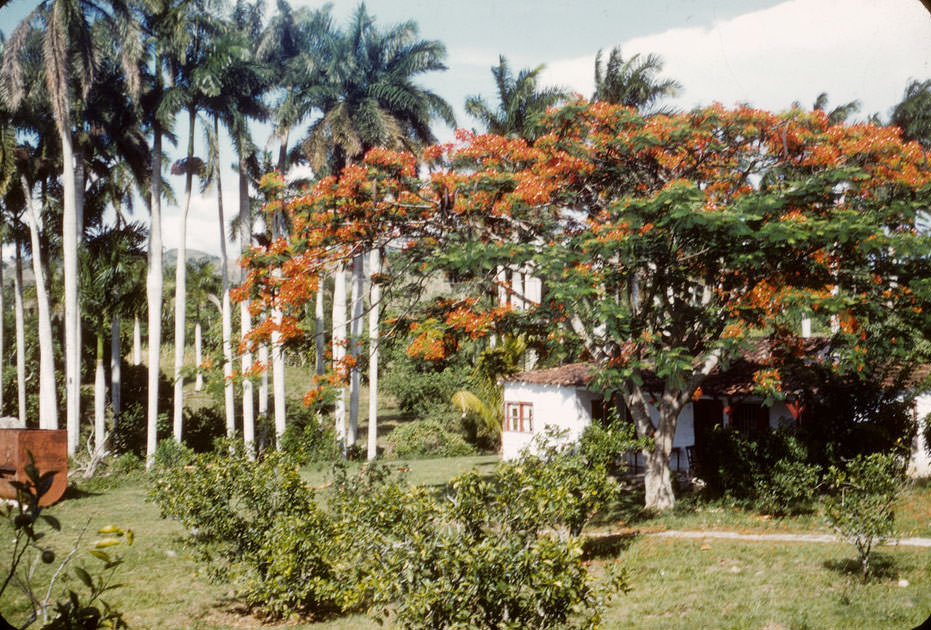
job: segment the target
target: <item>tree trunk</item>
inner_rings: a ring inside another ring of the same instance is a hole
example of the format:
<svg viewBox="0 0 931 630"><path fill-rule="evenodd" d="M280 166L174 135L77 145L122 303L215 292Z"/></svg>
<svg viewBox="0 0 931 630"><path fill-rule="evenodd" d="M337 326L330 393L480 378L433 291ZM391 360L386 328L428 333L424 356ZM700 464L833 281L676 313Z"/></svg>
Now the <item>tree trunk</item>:
<svg viewBox="0 0 931 630"><path fill-rule="evenodd" d="M62 178L63 196L62 233L62 262L64 282L65 382L66 408L67 448L69 455L75 455L79 433L79 367L78 328L79 324L77 274L77 252L78 246L75 180L75 164L72 143L70 117L70 111L59 123L59 132L62 154Z"/></svg>
<svg viewBox="0 0 931 630"><path fill-rule="evenodd" d="M247 250L251 243L251 216L248 183L248 176L245 163L246 157L240 146L239 159L239 206L240 228L240 245L243 252ZM243 434L247 452L251 454L254 448L255 430L253 399L253 388L251 380L244 378L242 388L243 420ZM241 323L241 335L243 339L251 328L251 315L248 308L248 303L244 301L240 305ZM247 350L242 354L241 363L243 373L252 368L252 354Z"/></svg>
<svg viewBox="0 0 931 630"><path fill-rule="evenodd" d="M111 402L114 420L114 426L118 420L118 417L121 411L121 366L122 358L121 354L120 319L119 315L114 315L112 319L111 330Z"/></svg>
<svg viewBox="0 0 931 630"><path fill-rule="evenodd" d="M197 369L196 373L194 390L197 392L203 391L203 377L201 367L203 362L202 355L202 332L200 319L198 318L195 322L195 327L194 331L195 335L195 364Z"/></svg>
<svg viewBox="0 0 931 630"><path fill-rule="evenodd" d="M276 330L272 334L272 358L273 378L274 412L276 443L279 451L281 447L281 439L286 428L285 372L284 353L281 343L281 333ZM276 324L281 324L281 310L276 308L273 312Z"/></svg>
<svg viewBox="0 0 931 630"><path fill-rule="evenodd" d="M269 358L268 345L263 343L258 346L258 360L264 367L260 377L259 383L258 400L258 413L260 417L268 418L269 364Z"/></svg>
<svg viewBox="0 0 931 630"><path fill-rule="evenodd" d="M325 280L325 276L321 274L319 280L318 289L315 299L315 375L322 376L325 372L325 314L324 296Z"/></svg>
<svg viewBox="0 0 931 630"><path fill-rule="evenodd" d="M345 455L347 447L346 407L345 403L346 387L342 384L345 370L344 360L346 351L346 290L345 271L341 265L333 272L334 284L332 315L332 353L334 370L340 381L335 404L334 414L336 438Z"/></svg>
<svg viewBox="0 0 931 630"><path fill-rule="evenodd" d="M351 306L352 312L351 327L351 344L350 349L353 360L350 372L350 401L348 439L350 446L356 443L358 431L358 422L360 402L361 376L359 361L361 349L360 345L363 323L363 313L364 309L362 293L363 281L363 259L361 253L353 256L352 265L351 288Z"/></svg>
<svg viewBox="0 0 931 630"><path fill-rule="evenodd" d="M161 313L163 278L162 260L161 181L162 138L160 129L156 126L154 133L151 172L151 192L150 197L151 223L149 235L147 290L148 320L148 378L146 463L148 469L152 466L157 445L157 429L159 390L161 327Z"/></svg>
<svg viewBox="0 0 931 630"><path fill-rule="evenodd" d="M22 426L26 426L26 386L25 363L25 329L23 295L22 264L21 246L18 239L15 245L15 258L14 293L16 328L16 337L17 353L16 357L17 373L17 390L18 416Z"/></svg>
<svg viewBox="0 0 931 630"><path fill-rule="evenodd" d="M58 409L54 370L53 341L48 294L45 283L38 226L38 219L31 193L24 176L21 181L26 202L26 215L33 250L32 254L38 315L38 325L40 356L39 390L40 394L39 429L58 429Z"/></svg>
<svg viewBox="0 0 931 630"><path fill-rule="evenodd" d="M378 354L379 332L379 315L381 295L381 286L376 282L370 282L370 294L369 301L370 305L369 320L369 405L367 455L369 462L377 457L377 426L378 384ZM370 273L373 278L381 273L381 258L380 251L376 246L370 253Z"/></svg>
<svg viewBox="0 0 931 630"><path fill-rule="evenodd" d="M176 441L181 442L183 415L183 380L182 371L184 362L186 311L186 230L191 198L193 174L191 168L194 149L195 112L192 107L189 111L189 132L187 158L185 177L185 198L180 229L180 237L177 250L176 265L174 351L173 435Z"/></svg>
<svg viewBox="0 0 931 630"><path fill-rule="evenodd" d="M95 381L94 394L94 420L95 452L99 454L103 452L105 447L106 433L105 424L105 393L106 389L104 369L104 360L103 353L104 345L103 332L97 332L96 349Z"/></svg>
<svg viewBox="0 0 931 630"><path fill-rule="evenodd" d="M217 191L219 236L220 234L221 298L222 349L224 360L223 368L224 380L224 406L227 434L231 438L235 433L235 423L234 392L232 378L232 316L231 311L227 245L226 238L221 175L221 169L217 169ZM214 115L214 134L218 135L218 117Z"/></svg>
<svg viewBox="0 0 931 630"><path fill-rule="evenodd" d="M133 365L137 366L141 364L142 360L141 330L141 326L138 314L134 314L133 333L133 348L132 355Z"/></svg>

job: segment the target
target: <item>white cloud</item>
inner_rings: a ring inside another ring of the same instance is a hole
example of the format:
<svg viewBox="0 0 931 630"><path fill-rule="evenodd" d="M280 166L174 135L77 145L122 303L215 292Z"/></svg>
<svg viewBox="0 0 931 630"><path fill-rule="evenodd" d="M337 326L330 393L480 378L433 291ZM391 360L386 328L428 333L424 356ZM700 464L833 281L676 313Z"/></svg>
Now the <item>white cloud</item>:
<svg viewBox="0 0 931 630"><path fill-rule="evenodd" d="M795 0L719 22L710 27L679 28L626 41L621 45L625 58L635 53L657 53L665 60L663 76L677 79L684 87L674 104L688 108L717 101L729 106L742 101L766 109L783 109L796 100L810 107L820 92L828 92L832 105L860 99L864 115L877 111L885 117L890 107L900 99L908 80L931 77L931 20L919 2L862 0ZM592 91L594 50L590 56L556 61L548 65L545 81L569 86L588 97Z"/></svg>

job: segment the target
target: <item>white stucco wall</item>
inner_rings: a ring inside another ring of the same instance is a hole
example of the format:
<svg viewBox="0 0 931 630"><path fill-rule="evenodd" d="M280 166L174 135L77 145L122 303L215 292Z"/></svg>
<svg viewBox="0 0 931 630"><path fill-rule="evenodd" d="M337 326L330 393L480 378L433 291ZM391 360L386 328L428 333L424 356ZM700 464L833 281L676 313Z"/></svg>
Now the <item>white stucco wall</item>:
<svg viewBox="0 0 931 630"><path fill-rule="evenodd" d="M931 461L925 439L924 432L928 416L931 412L931 394L921 394L916 399L916 413L918 421L918 430L912 444L911 455L907 471L908 476L915 478L931 476Z"/></svg>
<svg viewBox="0 0 931 630"><path fill-rule="evenodd" d="M501 446L502 459L514 459L529 445L535 435L542 434L547 426L552 426L559 430L564 430L566 442L575 442L591 421L590 402L591 394L584 390L578 390L574 387L565 387L514 382L505 382L503 386L503 397L506 408L508 403L533 403L534 429L533 433L511 431L508 425L502 433Z"/></svg>

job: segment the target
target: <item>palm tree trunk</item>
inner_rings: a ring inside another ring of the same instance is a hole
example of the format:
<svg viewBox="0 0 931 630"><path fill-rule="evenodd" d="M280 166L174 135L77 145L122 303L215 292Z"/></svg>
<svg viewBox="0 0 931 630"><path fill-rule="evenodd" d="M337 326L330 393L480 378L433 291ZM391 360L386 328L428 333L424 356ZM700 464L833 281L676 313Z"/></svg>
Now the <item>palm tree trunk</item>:
<svg viewBox="0 0 931 630"><path fill-rule="evenodd" d="M332 312L332 324L333 328L332 341L332 352L334 372L339 375L341 383L344 370L344 365L346 334L346 292L345 271L341 264L333 273L334 281L334 288ZM345 454L347 447L346 409L345 402L346 388L342 383L339 387L335 404L334 416L336 437Z"/></svg>
<svg viewBox="0 0 931 630"><path fill-rule="evenodd" d="M137 366L141 364L142 360L141 337L141 326L138 314L134 314L133 333L133 351L132 355L133 365Z"/></svg>
<svg viewBox="0 0 931 630"><path fill-rule="evenodd" d="M4 311L3 294L3 265L2 258L0 258L0 415L9 415L3 413L3 389L2 385L3 379L3 369L5 362L3 359L4 355L4 329L2 317Z"/></svg>
<svg viewBox="0 0 931 630"><path fill-rule="evenodd" d="M227 431L228 436L232 437L235 432L235 412L234 393L232 379L232 319L230 298L229 265L226 239L221 174L221 169L217 169L218 224L220 233L221 271L221 293L222 348L224 360L223 370L224 376L224 407ZM218 137L218 117L214 115L214 132Z"/></svg>
<svg viewBox="0 0 931 630"><path fill-rule="evenodd" d="M361 336L363 323L363 312L364 308L362 295L363 279L363 259L361 253L353 256L352 265L351 288L351 306L352 310L351 329L351 354L353 358L352 367L350 373L350 404L348 442L351 445L356 443L358 431L358 420L360 403L361 373L359 365Z"/></svg>
<svg viewBox="0 0 931 630"><path fill-rule="evenodd" d="M369 411L368 424L367 457L369 461L374 460L377 456L377 418L378 388L378 354L379 332L379 315L381 295L381 286L376 282L371 282L369 301L370 305L369 320ZM370 274L374 277L381 273L381 251L376 247L370 251Z"/></svg>
<svg viewBox="0 0 931 630"><path fill-rule="evenodd" d="M203 377L201 369L202 361L202 329L199 317L195 322L195 327L194 331L195 335L195 364L197 368L194 390L197 392L203 391Z"/></svg>
<svg viewBox="0 0 931 630"><path fill-rule="evenodd" d="M325 372L325 333L324 298L325 276L321 274L318 285L318 289L315 299L315 375L322 376Z"/></svg>
<svg viewBox="0 0 931 630"><path fill-rule="evenodd" d="M151 220L149 239L147 287L148 319L148 388L147 411L147 445L146 450L147 468L152 468L157 442L158 397L160 366L161 316L162 290L163 286L161 216L161 150L162 140L160 128L156 125L154 132L151 172L151 194L150 198Z"/></svg>
<svg viewBox="0 0 931 630"><path fill-rule="evenodd" d="M285 372L284 353L281 343L281 333L275 330L272 334L272 357L273 379L274 411L276 442L280 451L281 445L281 439L286 428ZM273 313L276 324L280 324L282 315L280 309L275 309Z"/></svg>
<svg viewBox="0 0 931 630"><path fill-rule="evenodd" d="M70 119L70 112L67 112L59 123L59 132L62 154L62 179L63 195L62 238L64 289L65 377L67 448L69 455L75 455L79 434L79 366L78 329L79 315L77 301L77 217L75 183L75 164L72 143Z"/></svg>
<svg viewBox="0 0 931 630"><path fill-rule="evenodd" d="M121 350L121 327L119 315L114 315L111 324L111 402L114 420L114 424L118 421L118 417L121 411L121 365L122 361Z"/></svg>
<svg viewBox="0 0 931 630"><path fill-rule="evenodd" d="M260 377L258 396L258 413L260 417L268 418L268 410L269 372L268 368L269 364L268 344L262 343L258 349L258 360L264 367Z"/></svg>
<svg viewBox="0 0 931 630"><path fill-rule="evenodd" d="M182 372L184 361L186 310L186 229L190 205L193 174L191 168L194 149L195 110L189 108L189 133L185 180L185 198L180 229L180 238L177 250L176 265L174 353L173 435L176 441L181 442L183 411L183 379Z"/></svg>
<svg viewBox="0 0 931 630"><path fill-rule="evenodd" d="M240 149L239 156L239 185L240 247L243 252L251 245L251 216L248 183L244 152ZM252 453L255 436L255 429L253 399L253 388L251 380L244 378L242 388L243 420L243 435L247 453ZM251 315L249 311L249 305L245 301L240 304L241 326L241 335L244 339L251 328ZM248 350L242 354L241 367L244 373L252 368L252 355Z"/></svg>
<svg viewBox="0 0 931 630"><path fill-rule="evenodd" d="M17 353L16 357L17 371L17 390L18 416L22 426L26 426L25 339L25 330L23 296L22 263L21 247L18 239L15 246L15 261L16 265L14 279L14 293L16 328L16 337Z"/></svg>
<svg viewBox="0 0 931 630"><path fill-rule="evenodd" d="M100 453L104 451L106 435L105 426L105 391L106 387L105 383L103 349L104 345L103 332L97 332L94 401L95 452Z"/></svg>
<svg viewBox="0 0 931 630"><path fill-rule="evenodd" d="M38 218L30 190L24 176L21 181L26 202L26 214L33 251L32 253L38 315L38 326L40 354L39 394L40 398L39 429L58 429L57 404L57 395L55 386L54 361L52 346L52 333L48 295L43 270L38 224Z"/></svg>

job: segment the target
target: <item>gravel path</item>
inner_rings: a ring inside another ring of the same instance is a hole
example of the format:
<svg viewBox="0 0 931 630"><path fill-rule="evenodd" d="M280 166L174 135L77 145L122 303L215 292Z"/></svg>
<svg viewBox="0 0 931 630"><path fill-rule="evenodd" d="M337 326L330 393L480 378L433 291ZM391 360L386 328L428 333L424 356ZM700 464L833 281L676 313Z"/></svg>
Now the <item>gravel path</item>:
<svg viewBox="0 0 931 630"><path fill-rule="evenodd" d="M642 535L647 536L673 538L700 539L720 539L759 542L791 542L814 543L828 543L843 542L839 537L828 534L813 534L769 533L750 534L722 531L707 531L669 530L656 532L643 532ZM885 544L890 546L902 546L931 548L931 538L917 537L903 537L905 538L890 539Z"/></svg>

